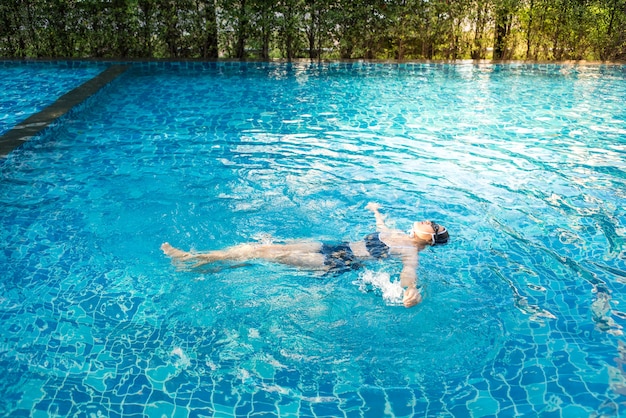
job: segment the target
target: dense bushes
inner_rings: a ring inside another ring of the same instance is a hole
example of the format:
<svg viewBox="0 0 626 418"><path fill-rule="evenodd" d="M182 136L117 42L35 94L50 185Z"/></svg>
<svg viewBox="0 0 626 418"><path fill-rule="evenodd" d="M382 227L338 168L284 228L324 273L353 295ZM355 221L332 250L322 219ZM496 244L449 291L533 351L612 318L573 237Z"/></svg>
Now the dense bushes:
<svg viewBox="0 0 626 418"><path fill-rule="evenodd" d="M294 0L270 1L266 0L14 0L0 3L0 57L193 58L203 59L226 58L287 58L335 59L340 58L395 59L458 59L613 60L626 59L626 0Z"/></svg>

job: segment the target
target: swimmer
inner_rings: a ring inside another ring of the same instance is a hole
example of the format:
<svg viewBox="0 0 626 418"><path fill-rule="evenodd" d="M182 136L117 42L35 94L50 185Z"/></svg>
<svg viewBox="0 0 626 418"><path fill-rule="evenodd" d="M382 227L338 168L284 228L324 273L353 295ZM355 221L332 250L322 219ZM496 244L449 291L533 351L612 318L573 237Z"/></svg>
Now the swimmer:
<svg viewBox="0 0 626 418"><path fill-rule="evenodd" d="M362 261L384 259L390 257L398 257L403 265L400 275L400 283L404 290L403 297L403 305L408 308L415 306L423 300L417 285L418 252L429 246L446 243L450 237L446 228L432 221L415 222L408 233L387 227L384 216L379 212L380 204L370 202L365 208L374 214L376 225L376 232L368 235L361 241L332 244L317 242L302 242L283 244L274 244L252 243L238 245L221 250L198 253L187 252L173 247L167 242L162 244L161 250L175 261L195 263L194 268L205 264L223 261L243 262L258 259L307 269L339 273L360 268Z"/></svg>

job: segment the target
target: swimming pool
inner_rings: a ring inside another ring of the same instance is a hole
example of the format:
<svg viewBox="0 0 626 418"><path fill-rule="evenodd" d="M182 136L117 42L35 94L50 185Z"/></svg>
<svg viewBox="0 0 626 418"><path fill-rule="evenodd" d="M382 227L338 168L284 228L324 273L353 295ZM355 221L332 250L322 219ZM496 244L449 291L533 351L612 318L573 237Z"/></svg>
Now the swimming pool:
<svg viewBox="0 0 626 418"><path fill-rule="evenodd" d="M1 166L1 228L0 336L0 410L4 415L209 416L560 416L623 415L626 391L624 321L625 247L626 67L620 66L425 64L330 64L216 63L195 68L133 67L50 130L11 153ZM409 311L399 305L396 294L397 263L376 264L338 277L319 277L309 272L263 263L210 267L192 272L178 271L158 250L164 240L180 247L208 250L253 240L321 239L327 241L358 239L375 228L373 218L364 208L369 201L378 201L394 226L408 229L414 219L433 218L450 228L451 243L421 252L419 274L425 290L425 302Z"/></svg>

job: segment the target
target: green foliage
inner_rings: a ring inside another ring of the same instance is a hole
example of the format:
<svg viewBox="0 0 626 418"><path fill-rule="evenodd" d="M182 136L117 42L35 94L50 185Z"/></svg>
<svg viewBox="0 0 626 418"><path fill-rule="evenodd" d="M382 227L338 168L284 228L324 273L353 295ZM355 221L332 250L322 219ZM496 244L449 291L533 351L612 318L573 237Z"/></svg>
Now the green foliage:
<svg viewBox="0 0 626 418"><path fill-rule="evenodd" d="M210 59L223 58L256 59L388 59L453 59L626 60L626 0L277 0L14 0L0 2L0 57L139 58Z"/></svg>

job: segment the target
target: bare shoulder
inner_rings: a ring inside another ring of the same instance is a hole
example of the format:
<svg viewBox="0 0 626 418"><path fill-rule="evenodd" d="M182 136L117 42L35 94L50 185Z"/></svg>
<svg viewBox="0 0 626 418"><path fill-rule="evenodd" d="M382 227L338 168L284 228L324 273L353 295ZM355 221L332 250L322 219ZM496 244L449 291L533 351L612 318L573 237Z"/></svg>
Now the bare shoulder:
<svg viewBox="0 0 626 418"><path fill-rule="evenodd" d="M391 229L384 232L379 233L379 239L384 243L391 248L400 248L398 249L406 248L410 248L415 249L416 247L415 241L407 234L401 230L395 229Z"/></svg>
<svg viewBox="0 0 626 418"><path fill-rule="evenodd" d="M382 239L386 240L399 239L410 239L409 235L403 231L402 231L398 229L387 229L387 230L383 232L381 231L378 236Z"/></svg>

